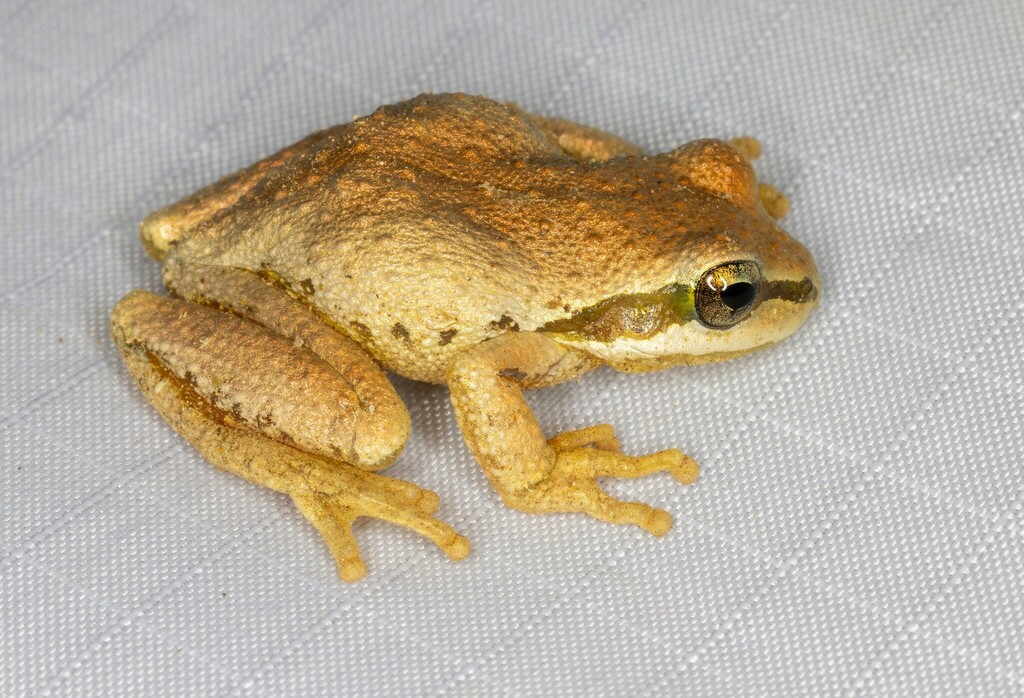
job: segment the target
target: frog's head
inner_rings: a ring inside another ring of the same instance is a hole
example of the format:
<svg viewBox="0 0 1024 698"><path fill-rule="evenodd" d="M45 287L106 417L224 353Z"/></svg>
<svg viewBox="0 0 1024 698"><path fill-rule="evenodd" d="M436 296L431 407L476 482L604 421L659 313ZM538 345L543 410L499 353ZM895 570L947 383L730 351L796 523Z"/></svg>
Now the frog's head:
<svg viewBox="0 0 1024 698"><path fill-rule="evenodd" d="M635 273L645 291L620 293L541 328L557 340L587 351L618 370L633 372L656 370L670 365L704 363L731 358L773 345L792 334L817 306L821 280L811 255L805 247L788 235L762 207L753 168L739 152L723 141L703 139L656 158L677 178L689 203L685 224L677 236L669 236L669 261L652 277L643 269Z"/></svg>

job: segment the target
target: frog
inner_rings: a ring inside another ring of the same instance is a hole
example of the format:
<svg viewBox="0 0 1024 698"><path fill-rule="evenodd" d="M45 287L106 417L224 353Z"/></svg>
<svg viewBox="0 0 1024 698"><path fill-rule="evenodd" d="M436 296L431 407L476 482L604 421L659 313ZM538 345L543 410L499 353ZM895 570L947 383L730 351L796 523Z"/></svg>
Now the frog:
<svg viewBox="0 0 1024 698"><path fill-rule="evenodd" d="M530 513L581 513L604 522L633 525L659 537L674 523L669 513L644 503L615 499L598 484L602 478L635 478L663 471L685 486L698 480L695 459L674 448L640 456L625 454L611 424L588 426L547 437L523 392L564 383L603 365L628 374L726 360L775 345L801 326L818 303L821 281L810 251L779 227L789 201L776 188L758 181L751 163L761 152L756 138L698 139L657 155L604 130L479 96L453 93L421 95L317 132L146 217L139 228L144 247L161 265L168 296L134 289L111 311L110 330L131 377L162 417L216 467L286 495L324 539L343 581L356 581L368 572L352 527L363 516L413 529L455 561L470 554L469 539L436 516L441 500L435 492L378 472L398 458L410 435L411 418L387 374L447 386L455 418L468 449L505 505Z"/></svg>

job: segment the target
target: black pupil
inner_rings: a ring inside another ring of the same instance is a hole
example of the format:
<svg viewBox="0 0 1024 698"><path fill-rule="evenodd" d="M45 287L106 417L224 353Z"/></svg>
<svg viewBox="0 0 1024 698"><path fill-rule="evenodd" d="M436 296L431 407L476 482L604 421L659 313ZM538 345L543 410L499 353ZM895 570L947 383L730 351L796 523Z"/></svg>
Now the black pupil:
<svg viewBox="0 0 1024 698"><path fill-rule="evenodd" d="M753 284L745 282L740 282L729 285L721 291L720 295L722 302L734 311L738 310L750 304L754 299L756 292L756 288Z"/></svg>

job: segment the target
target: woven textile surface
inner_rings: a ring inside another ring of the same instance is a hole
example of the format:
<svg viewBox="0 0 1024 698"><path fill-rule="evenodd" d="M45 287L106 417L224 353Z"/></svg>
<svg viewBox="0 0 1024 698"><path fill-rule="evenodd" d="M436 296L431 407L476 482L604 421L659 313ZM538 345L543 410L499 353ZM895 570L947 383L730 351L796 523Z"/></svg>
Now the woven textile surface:
<svg viewBox="0 0 1024 698"><path fill-rule="evenodd" d="M918 695L1024 695L1024 122L1024 4L1007 0L837 3L775 0L592 2L247 2L5 1L0 14L0 695ZM696 137L755 135L765 144L758 172L793 200L785 227L812 250L824 278L822 305L805 327L780 347L728 363L629 376L603 368L575 382L528 395L547 433L608 421L616 426L628 453L680 447L703 466L699 484L683 489L666 476L608 484L609 492L667 508L677 524L664 539L574 515L531 516L505 508L461 442L444 388L395 379L413 418L413 437L389 473L439 492L442 517L472 540L473 555L457 565L410 532L369 520L356 527L370 571L357 585L342 584L323 542L285 497L215 470L165 424L134 387L107 333L108 310L131 288L161 289L159 270L138 243L137 222L147 213L312 131L422 92L458 90L516 101L529 110L592 123L660 152Z"/></svg>

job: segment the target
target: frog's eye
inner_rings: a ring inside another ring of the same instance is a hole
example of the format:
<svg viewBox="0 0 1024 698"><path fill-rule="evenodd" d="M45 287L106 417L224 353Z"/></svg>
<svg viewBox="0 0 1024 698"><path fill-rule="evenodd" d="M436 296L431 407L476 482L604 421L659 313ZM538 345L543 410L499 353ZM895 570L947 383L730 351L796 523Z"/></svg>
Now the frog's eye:
<svg viewBox="0 0 1024 698"><path fill-rule="evenodd" d="M696 286L694 298L695 310L700 321L706 326L717 329L722 329L732 326L746 317L752 309L758 297L761 281L760 269L756 263L749 261L737 261L719 265L704 272Z"/></svg>

